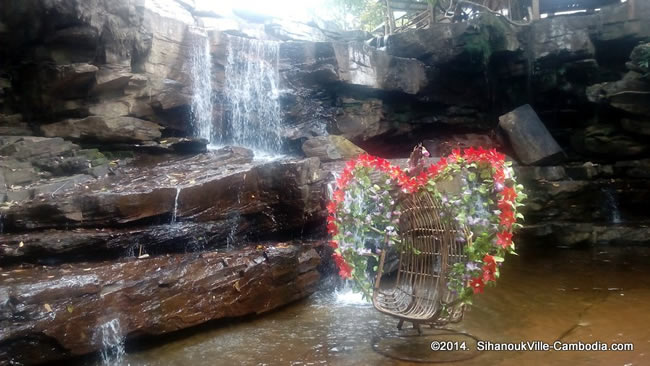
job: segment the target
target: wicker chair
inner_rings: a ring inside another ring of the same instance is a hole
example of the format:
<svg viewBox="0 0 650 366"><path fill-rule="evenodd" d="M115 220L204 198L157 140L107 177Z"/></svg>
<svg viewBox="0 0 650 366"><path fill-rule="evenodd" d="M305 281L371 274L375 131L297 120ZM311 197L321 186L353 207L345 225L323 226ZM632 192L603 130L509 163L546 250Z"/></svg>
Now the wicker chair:
<svg viewBox="0 0 650 366"><path fill-rule="evenodd" d="M454 263L468 261L462 250L466 243L459 240L460 234L467 240L471 239L468 230L452 226L447 220L442 220L445 211L439 201L430 193L422 193L418 195L411 195L402 200L402 213L399 225L399 230L404 250L399 256L399 263L395 280L391 278L384 281L388 286L382 286L382 279L386 255L385 251L381 253L372 297L374 307L379 311L400 319L398 329L402 328L404 321L410 322L421 333L420 325L424 324L432 327L462 320L464 306L458 303L456 294L449 290L447 284L449 273Z"/></svg>

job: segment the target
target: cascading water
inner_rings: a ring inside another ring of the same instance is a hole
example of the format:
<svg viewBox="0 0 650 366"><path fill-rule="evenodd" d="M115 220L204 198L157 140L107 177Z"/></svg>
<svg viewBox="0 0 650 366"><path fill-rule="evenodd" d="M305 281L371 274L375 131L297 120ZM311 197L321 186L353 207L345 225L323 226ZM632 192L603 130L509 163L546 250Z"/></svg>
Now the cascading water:
<svg viewBox="0 0 650 366"><path fill-rule="evenodd" d="M174 203L174 207L172 215L171 224L177 223L176 222L177 218L178 200L181 190L180 186L176 188L176 193Z"/></svg>
<svg viewBox="0 0 650 366"><path fill-rule="evenodd" d="M204 138L213 144L221 137L215 135L213 125L213 93L211 77L212 63L210 51L209 40L207 34L194 30L193 37L195 38L192 43L190 73L191 71L193 94L191 104L191 118L192 128L196 137Z"/></svg>
<svg viewBox="0 0 650 366"><path fill-rule="evenodd" d="M227 142L246 147L269 154L278 154L281 150L281 113L279 101L279 42L266 41L229 36L227 64L225 68L225 78L228 103L230 107L229 124L224 134L224 138Z"/></svg>
<svg viewBox="0 0 650 366"><path fill-rule="evenodd" d="M605 199L604 201L605 205L604 209L608 212L611 223L618 224L622 222L621 215L618 205L618 202L615 191L611 187L607 187L602 189L603 194Z"/></svg>
<svg viewBox="0 0 650 366"><path fill-rule="evenodd" d="M100 353L102 365L109 366L114 366L121 365L123 361L125 353L124 338L119 320L116 318L102 324L98 327L96 335L101 343L102 349Z"/></svg>

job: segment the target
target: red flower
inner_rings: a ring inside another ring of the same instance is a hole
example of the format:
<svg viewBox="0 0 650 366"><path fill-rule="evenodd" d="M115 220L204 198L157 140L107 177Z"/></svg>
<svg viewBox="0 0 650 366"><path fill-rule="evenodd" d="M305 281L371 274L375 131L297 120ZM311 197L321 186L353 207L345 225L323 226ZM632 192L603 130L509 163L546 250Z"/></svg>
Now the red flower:
<svg viewBox="0 0 650 366"><path fill-rule="evenodd" d="M427 172L422 171L416 178L416 182L419 187L426 185L429 179Z"/></svg>
<svg viewBox="0 0 650 366"><path fill-rule="evenodd" d="M338 233L338 226L337 226L335 217L330 215L327 219L327 229L329 234L333 235L337 235Z"/></svg>
<svg viewBox="0 0 650 366"><path fill-rule="evenodd" d="M511 210L503 210L499 216L501 224L508 228L510 228L515 221L515 216L513 211Z"/></svg>
<svg viewBox="0 0 650 366"><path fill-rule="evenodd" d="M352 177L352 175L351 171L344 170L343 174L340 178L336 179L337 187L340 189L345 188L348 184Z"/></svg>
<svg viewBox="0 0 650 366"><path fill-rule="evenodd" d="M486 254L483 259L483 262L487 264L488 265L492 265L496 266L496 262L493 256L488 254Z"/></svg>
<svg viewBox="0 0 650 366"><path fill-rule="evenodd" d="M482 267L485 272L487 270L491 272L496 272L496 263L493 256L486 254L483 259L483 262L486 264Z"/></svg>
<svg viewBox="0 0 650 366"><path fill-rule="evenodd" d="M483 270L482 279L485 283L492 281L496 281L496 277L495 275L496 271L487 266L483 266Z"/></svg>
<svg viewBox="0 0 650 366"><path fill-rule="evenodd" d="M503 169L500 169L498 167L493 175L493 179L495 184L504 184L505 180L505 174Z"/></svg>
<svg viewBox="0 0 650 366"><path fill-rule="evenodd" d="M478 277L473 279L470 282L470 287L472 287L474 293L483 293L483 291L485 284L481 278Z"/></svg>
<svg viewBox="0 0 650 366"><path fill-rule="evenodd" d="M333 196L332 198L334 202L339 203L344 201L344 198L345 194L343 190L339 189L340 190L336 190L333 194Z"/></svg>
<svg viewBox="0 0 650 366"><path fill-rule="evenodd" d="M327 205L327 210L329 214L333 214L336 212L337 206L336 202L332 201L330 201Z"/></svg>
<svg viewBox="0 0 650 366"><path fill-rule="evenodd" d="M500 232L502 233L497 233L497 245L498 245L505 249L511 246L512 242L512 238L513 234L509 232Z"/></svg>
<svg viewBox="0 0 650 366"><path fill-rule="evenodd" d="M345 260L340 253L335 252L332 256L336 264L339 269L339 274L342 278L347 279L352 277L351 272L352 272L352 268L350 266Z"/></svg>
<svg viewBox="0 0 650 366"><path fill-rule="evenodd" d="M330 241L329 242L329 246L335 249L338 248L338 242L336 240L332 240Z"/></svg>
<svg viewBox="0 0 650 366"><path fill-rule="evenodd" d="M438 166L433 164L428 168L428 174L429 172L430 179L434 179L439 173L440 170Z"/></svg>
<svg viewBox="0 0 650 366"><path fill-rule="evenodd" d="M502 212L508 210L512 210L512 203L509 201L504 200L500 200L499 202L498 200L498 207Z"/></svg>
<svg viewBox="0 0 650 366"><path fill-rule="evenodd" d="M447 158L442 157L436 164L437 168L439 172L444 170L447 166L448 165L448 161Z"/></svg>
<svg viewBox="0 0 650 366"><path fill-rule="evenodd" d="M513 187L507 187L506 188L505 187L501 193L503 198L503 199L507 201L514 202L517 196L517 194Z"/></svg>

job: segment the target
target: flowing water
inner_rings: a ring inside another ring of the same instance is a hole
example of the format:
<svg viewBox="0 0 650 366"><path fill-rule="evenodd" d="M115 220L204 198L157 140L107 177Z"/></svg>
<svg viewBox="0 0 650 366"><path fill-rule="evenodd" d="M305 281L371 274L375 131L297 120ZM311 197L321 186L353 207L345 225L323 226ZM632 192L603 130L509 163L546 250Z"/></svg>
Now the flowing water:
<svg viewBox="0 0 650 366"><path fill-rule="evenodd" d="M220 139L219 135L215 133L213 123L213 92L211 76L212 76L212 63L210 51L209 40L207 34L199 29L194 29L192 35L195 39L192 43L190 72L191 72L193 94L191 102L191 122L192 128L196 137L204 138L213 144Z"/></svg>
<svg viewBox="0 0 650 366"><path fill-rule="evenodd" d="M610 187L606 188L603 188L604 198L603 202L605 205L605 209L609 214L610 222L614 224L618 224L622 222L622 221L615 190Z"/></svg>
<svg viewBox="0 0 650 366"><path fill-rule="evenodd" d="M224 142L246 147L269 154L277 154L282 150L280 133L282 122L279 98L279 42L250 39L229 35L227 64L225 68L225 88L228 92L227 99L230 110L229 117L229 123L224 132Z"/></svg>
<svg viewBox="0 0 650 366"><path fill-rule="evenodd" d="M568 342L633 342L635 350L625 352L487 352L468 354L473 359L453 364L464 365L645 365L650 364L650 267L650 250L642 248L604 248L585 251L532 247L520 249L520 256L509 256L502 269L502 275L496 287L488 287L483 295L478 296L462 322L451 327L480 339L498 342L542 341L551 343L558 339ZM373 343L402 356L415 355L437 361L451 355L429 350L431 336L410 338L386 338L387 332L394 332L396 320L377 311L348 290L323 289L305 300L265 315L242 320L223 322L162 340L152 345L135 344L124 359L131 365L194 365L198 366L229 365L408 365L412 363L391 359L373 351Z"/></svg>
<svg viewBox="0 0 650 366"><path fill-rule="evenodd" d="M176 193L174 203L174 207L171 220L171 224L172 224L176 223L177 219L178 200L181 190L180 186L176 188Z"/></svg>
<svg viewBox="0 0 650 366"><path fill-rule="evenodd" d="M119 319L113 319L102 324L98 327L97 334L102 345L102 349L100 353L101 361L101 365L106 366L113 366L122 365L125 354L124 336L123 336L120 324Z"/></svg>

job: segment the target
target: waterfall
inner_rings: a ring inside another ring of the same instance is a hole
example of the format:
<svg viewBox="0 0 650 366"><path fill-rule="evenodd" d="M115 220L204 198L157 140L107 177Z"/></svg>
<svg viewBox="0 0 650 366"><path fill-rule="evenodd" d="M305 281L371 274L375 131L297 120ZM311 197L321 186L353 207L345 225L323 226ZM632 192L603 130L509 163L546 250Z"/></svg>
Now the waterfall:
<svg viewBox="0 0 650 366"><path fill-rule="evenodd" d="M212 65L209 42L207 34L194 33L195 40L192 42L190 71L192 80L193 93L191 103L191 122L194 136L206 139L212 144L220 137L213 133L213 102L212 97L213 93L211 77Z"/></svg>
<svg viewBox="0 0 650 366"><path fill-rule="evenodd" d="M119 320L116 318L102 324L99 327L96 335L101 343L102 347L100 354L101 355L102 365L111 366L119 365L122 363L125 353L124 338Z"/></svg>
<svg viewBox="0 0 650 366"><path fill-rule="evenodd" d="M232 36L228 36L228 56L225 71L226 97L230 107L229 124L224 134L231 143L269 154L278 154L281 149L281 117L279 99L279 42L265 41Z"/></svg>
<svg viewBox="0 0 650 366"><path fill-rule="evenodd" d="M176 222L177 218L178 200L181 190L180 186L176 188L176 193L174 203L174 207L172 215L171 224L177 223Z"/></svg>
<svg viewBox="0 0 650 366"><path fill-rule="evenodd" d="M610 221L614 224L618 224L622 222L621 216L615 191L612 187L602 188L605 198L605 210L609 213Z"/></svg>

